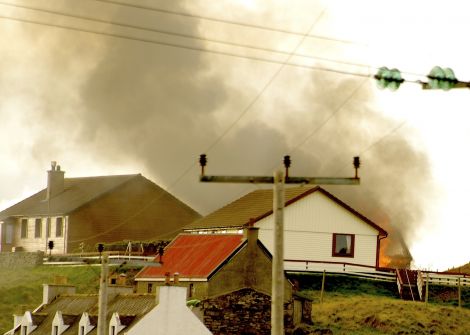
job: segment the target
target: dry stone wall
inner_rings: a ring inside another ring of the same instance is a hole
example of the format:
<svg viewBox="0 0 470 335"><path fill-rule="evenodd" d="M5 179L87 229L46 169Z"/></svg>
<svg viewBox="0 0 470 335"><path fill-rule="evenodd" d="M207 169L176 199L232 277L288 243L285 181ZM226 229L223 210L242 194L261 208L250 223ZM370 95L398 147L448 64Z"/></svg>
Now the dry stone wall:
<svg viewBox="0 0 470 335"><path fill-rule="evenodd" d="M39 251L37 252L6 252L0 253L0 268L17 268L34 267L43 264L44 253Z"/></svg>
<svg viewBox="0 0 470 335"><path fill-rule="evenodd" d="M237 334L242 335L270 335L271 331L271 299L269 295L266 295L249 288L245 288L228 294L213 298L204 300L201 307L203 316L203 321L207 328L215 335ZM293 304L288 302L285 306L285 316L284 321L286 330L293 328Z"/></svg>

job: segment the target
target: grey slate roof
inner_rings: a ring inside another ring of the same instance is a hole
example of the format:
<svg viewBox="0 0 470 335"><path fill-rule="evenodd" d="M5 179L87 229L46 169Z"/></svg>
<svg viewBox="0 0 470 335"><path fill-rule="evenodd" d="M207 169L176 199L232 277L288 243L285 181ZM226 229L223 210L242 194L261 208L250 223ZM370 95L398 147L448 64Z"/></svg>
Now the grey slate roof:
<svg viewBox="0 0 470 335"><path fill-rule="evenodd" d="M98 295L94 294L89 295L77 294L72 295L60 295L49 304L41 306L36 312L32 313L34 319L38 321L38 327L30 334L35 335L50 335L51 333L53 319L57 311L61 311L65 324L70 323L70 326L62 335L74 334L78 334L78 327L81 316L85 311L89 314L91 320L97 320L98 308ZM108 323L114 312L118 312L120 316L122 324L129 328L131 327L154 307L156 306L156 300L155 295L149 294L119 294L110 299L108 303L106 319ZM93 335L97 334L96 327L88 334ZM18 328L13 334L21 334Z"/></svg>
<svg viewBox="0 0 470 335"><path fill-rule="evenodd" d="M46 201L46 188L14 205L0 212L0 220L15 216L29 216L62 215L67 214L93 200L122 185L133 178L142 177L140 174L135 174L131 175L100 176L94 177L68 178L64 178L64 191L53 197L50 201Z"/></svg>

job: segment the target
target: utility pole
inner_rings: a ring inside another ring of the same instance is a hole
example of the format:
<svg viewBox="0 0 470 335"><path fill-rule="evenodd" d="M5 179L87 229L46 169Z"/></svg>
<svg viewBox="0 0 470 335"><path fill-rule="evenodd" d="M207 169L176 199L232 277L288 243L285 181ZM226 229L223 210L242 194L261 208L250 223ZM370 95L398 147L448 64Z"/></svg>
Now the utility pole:
<svg viewBox="0 0 470 335"><path fill-rule="evenodd" d="M108 278L109 264L108 253L104 252L101 258L101 267L100 286L99 291L98 312L97 335L107 335L106 327L107 307L108 300L107 302L108 294Z"/></svg>
<svg viewBox="0 0 470 335"><path fill-rule="evenodd" d="M290 156L285 156L283 161L285 169L285 173L281 170L274 172L273 176L205 176L205 167L207 164L207 156L201 153L199 161L201 168L200 182L238 183L267 184L273 184L273 203L274 225L274 239L272 269L272 285L271 308L271 335L284 335L284 312L283 310L284 300L284 217L283 219L285 199L284 192L284 184L311 184L318 185L322 184L345 185L357 185L361 182L358 176L358 169L360 166L360 161L359 157L354 157L353 162L355 170L355 176L351 178L317 177L289 177L289 168L291 164Z"/></svg>

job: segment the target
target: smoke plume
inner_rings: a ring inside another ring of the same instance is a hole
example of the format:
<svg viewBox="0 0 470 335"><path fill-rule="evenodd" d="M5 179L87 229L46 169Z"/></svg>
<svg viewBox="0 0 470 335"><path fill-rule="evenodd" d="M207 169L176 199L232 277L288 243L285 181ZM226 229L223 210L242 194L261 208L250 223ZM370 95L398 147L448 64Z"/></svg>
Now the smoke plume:
<svg viewBox="0 0 470 335"><path fill-rule="evenodd" d="M47 28L11 26L27 37L27 43L18 46L18 53L29 46L32 51L20 59L25 63L37 62L37 73L28 73L27 77L36 82L22 83L21 90L11 90L13 80L0 82L4 97L9 94L19 101L23 97L17 92L26 91L33 107L23 119L31 144L26 150L41 169L51 160L63 157L65 171L74 170L72 165L95 160L107 166L140 166L150 178L205 215L254 188L241 185L202 185L197 182L198 168L195 163L199 155L208 149L208 174L241 174L256 175L271 174L284 155L290 153L293 161L290 175L321 176L353 176L352 157L362 152L361 186L325 187L331 192L386 229L389 224L399 227L408 242L423 218L424 195L432 193L428 158L410 143L410 130L406 128L384 137L397 124L374 108L371 84L358 79L286 66L251 108L246 109L280 65L266 64L139 41ZM163 27L167 30L194 33L200 29L199 21L116 7L109 16L109 20ZM6 74L24 75L19 64L15 70L2 68ZM105 27L108 33L122 33L121 28ZM173 6L185 8L185 1L172 1ZM190 41L193 45L204 46L203 42ZM68 11L80 10L75 7L64 7ZM244 116L236 123L237 117L246 110Z"/></svg>

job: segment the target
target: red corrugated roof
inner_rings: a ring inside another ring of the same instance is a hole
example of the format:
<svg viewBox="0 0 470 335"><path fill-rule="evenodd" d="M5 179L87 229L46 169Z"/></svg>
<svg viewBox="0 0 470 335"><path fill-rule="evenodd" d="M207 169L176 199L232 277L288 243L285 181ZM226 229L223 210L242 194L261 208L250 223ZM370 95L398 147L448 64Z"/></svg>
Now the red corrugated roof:
<svg viewBox="0 0 470 335"><path fill-rule="evenodd" d="M161 267L147 267L137 274L136 278L163 278L168 271L172 275L176 272L180 274L180 278L207 278L231 255L243 244L243 235L239 234L226 235L220 234L209 235L189 234L180 234L166 247L163 258L163 263Z"/></svg>

